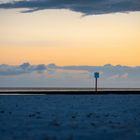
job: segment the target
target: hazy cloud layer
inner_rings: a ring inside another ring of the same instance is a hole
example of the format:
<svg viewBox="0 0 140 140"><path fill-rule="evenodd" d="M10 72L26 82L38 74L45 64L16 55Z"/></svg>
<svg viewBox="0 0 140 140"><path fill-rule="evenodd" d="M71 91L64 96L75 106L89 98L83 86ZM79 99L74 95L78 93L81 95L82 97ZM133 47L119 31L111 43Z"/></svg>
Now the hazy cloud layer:
<svg viewBox="0 0 140 140"><path fill-rule="evenodd" d="M28 63L24 63L18 66L16 66L4 65L5 64L0 65L0 75L6 75L4 76L11 75L18 75L28 73L35 72L33 71L40 72L44 72L42 71L46 70L46 66L43 64L35 65L31 65Z"/></svg>
<svg viewBox="0 0 140 140"><path fill-rule="evenodd" d="M0 8L8 9L15 8L25 8L30 9L23 12L31 12L39 10L48 9L67 9L78 12L85 14L83 15L101 14L111 13L122 12L140 11L140 0L27 0L15 1L13 0L13 1L5 3L1 3L0 6Z"/></svg>
<svg viewBox="0 0 140 140"><path fill-rule="evenodd" d="M99 83L99 87L135 87L139 88L140 86L140 66L134 67L123 66L119 65L115 66L109 64L102 66L65 66L61 67L54 64L45 65L43 64L36 65L32 65L28 63L23 63L23 64L16 66L4 65L0 65L0 87L10 87L8 86L16 87L20 86L21 87L35 87L33 86L40 87L93 87L94 83L94 72L98 71L100 74Z"/></svg>

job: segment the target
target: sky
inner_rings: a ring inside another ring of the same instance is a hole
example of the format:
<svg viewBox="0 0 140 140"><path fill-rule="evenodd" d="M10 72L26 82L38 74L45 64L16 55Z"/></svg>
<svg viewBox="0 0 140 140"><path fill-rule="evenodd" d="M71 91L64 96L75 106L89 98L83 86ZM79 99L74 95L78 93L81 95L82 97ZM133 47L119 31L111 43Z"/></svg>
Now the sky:
<svg viewBox="0 0 140 140"><path fill-rule="evenodd" d="M10 64L14 65L19 64L25 62L29 62L33 64L37 64L44 63L44 64L55 63L59 65L103 65L109 63L114 65L121 64L121 65L138 66L140 63L140 59L139 55L140 51L140 11L140 0L121 0L117 1L111 0L95 1L91 0L83 1L85 0L80 0L76 2L73 0L68 0L67 2L63 0L27 0L29 1L23 0L24 1L17 0L13 2L12 0L1 0L0 3L0 61L1 64Z"/></svg>
<svg viewBox="0 0 140 140"><path fill-rule="evenodd" d="M93 67L92 71L80 69L55 69L55 78L48 75L48 68L40 72L40 67L47 67L48 64L54 63L60 67L69 66L101 66L99 70L104 78L101 86L113 86L111 87L121 86L128 87L129 84L133 87L140 87L140 77L133 76L140 74L139 70L140 62L140 2L139 0L66 0L0 0L0 86L16 86L17 81L18 81L20 86L27 86L26 83L31 83L28 85L32 86L36 85L33 79L41 75L40 81L37 82L38 85L43 85L44 71L47 76L50 76L50 81L47 81L48 85L53 86L66 86L71 85L70 83L75 83L77 87L82 85L87 86L92 85L92 79L89 75L97 69ZM38 70L18 69L14 70L25 62L30 63L30 65L35 67L39 65L39 73ZM76 80L72 78L75 74L85 78L85 83L76 83L75 82ZM111 64L111 66L109 70L110 74L106 71L104 71L104 65ZM121 70L116 67L116 64L122 66ZM112 73L112 66L115 70L115 73ZM61 79L60 85L57 82ZM67 78L66 73L70 73ZM17 80L21 78L23 82ZM105 82L109 78L109 83ZM124 66L128 67L127 71ZM15 84L11 81L15 80ZM124 81L123 84L119 81ZM26 78L30 76L30 79Z"/></svg>

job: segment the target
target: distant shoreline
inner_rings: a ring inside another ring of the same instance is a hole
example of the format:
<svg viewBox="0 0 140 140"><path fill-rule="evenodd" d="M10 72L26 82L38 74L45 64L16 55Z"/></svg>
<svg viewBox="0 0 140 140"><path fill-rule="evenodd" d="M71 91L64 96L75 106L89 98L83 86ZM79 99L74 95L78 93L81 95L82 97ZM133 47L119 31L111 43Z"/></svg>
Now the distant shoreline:
<svg viewBox="0 0 140 140"><path fill-rule="evenodd" d="M75 94L79 95L84 94L86 95L91 94L140 94L140 88L99 88L97 93L96 91L95 93L95 89L93 88L14 88L8 87L10 88L0 88L0 92L1 96L3 94Z"/></svg>

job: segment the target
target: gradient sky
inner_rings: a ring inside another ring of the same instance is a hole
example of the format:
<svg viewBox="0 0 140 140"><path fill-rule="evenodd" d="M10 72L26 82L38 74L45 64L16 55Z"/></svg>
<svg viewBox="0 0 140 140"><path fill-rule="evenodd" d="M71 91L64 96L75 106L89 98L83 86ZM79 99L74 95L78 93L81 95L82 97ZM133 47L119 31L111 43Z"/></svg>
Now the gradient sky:
<svg viewBox="0 0 140 140"><path fill-rule="evenodd" d="M139 58L140 50L140 12L118 13L103 14L83 16L82 17L82 13L68 10L58 10L45 10L37 11L29 13L22 13L19 11L24 11L24 9L0 9L0 63L8 64L12 65L19 64L23 62L29 62L33 64L37 64L41 63L46 64L51 63L55 63L59 65L103 65L109 63L115 65L119 64L123 65L136 66L140 65L140 56Z"/></svg>

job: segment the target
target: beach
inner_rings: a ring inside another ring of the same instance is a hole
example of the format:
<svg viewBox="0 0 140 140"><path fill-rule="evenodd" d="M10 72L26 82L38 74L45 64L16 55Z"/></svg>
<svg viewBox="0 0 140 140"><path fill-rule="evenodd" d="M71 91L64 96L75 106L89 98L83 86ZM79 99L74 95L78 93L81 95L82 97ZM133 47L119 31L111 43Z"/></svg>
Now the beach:
<svg viewBox="0 0 140 140"><path fill-rule="evenodd" d="M118 95L114 94L102 95L64 95L59 95L0 95L0 134L1 140L88 140L125 140L123 139L132 140L140 140L140 95L131 95L133 94L125 95Z"/></svg>

